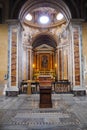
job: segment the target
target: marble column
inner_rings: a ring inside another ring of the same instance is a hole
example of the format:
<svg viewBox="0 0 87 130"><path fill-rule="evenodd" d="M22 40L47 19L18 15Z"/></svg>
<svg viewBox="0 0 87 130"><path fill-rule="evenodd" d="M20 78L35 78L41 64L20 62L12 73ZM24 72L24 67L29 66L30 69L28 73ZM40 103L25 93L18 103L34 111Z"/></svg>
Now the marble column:
<svg viewBox="0 0 87 130"><path fill-rule="evenodd" d="M29 80L32 80L33 68L33 57L32 46L29 46L28 49L29 58L28 61L29 59L28 65L29 63L28 67L29 65L29 73L28 71L29 75Z"/></svg>
<svg viewBox="0 0 87 130"><path fill-rule="evenodd" d="M56 54L56 58L57 70L57 79L59 80L60 79L59 74L59 54L58 45L57 47Z"/></svg>
<svg viewBox="0 0 87 130"><path fill-rule="evenodd" d="M28 54L27 47L25 46L23 46L23 51L22 64L22 80L27 80L28 76L27 78L27 74L28 68L27 70L28 66L27 68L28 64Z"/></svg>

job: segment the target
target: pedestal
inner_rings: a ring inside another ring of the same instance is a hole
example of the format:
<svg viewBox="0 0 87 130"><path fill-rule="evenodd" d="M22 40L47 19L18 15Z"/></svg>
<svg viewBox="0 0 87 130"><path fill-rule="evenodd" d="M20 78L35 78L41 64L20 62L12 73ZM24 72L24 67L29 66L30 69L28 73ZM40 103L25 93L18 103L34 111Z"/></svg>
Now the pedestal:
<svg viewBox="0 0 87 130"><path fill-rule="evenodd" d="M48 87L43 87L45 86L41 87L40 88L40 102L39 107L42 108L52 108L52 104L51 93L51 89L53 88L46 86Z"/></svg>
<svg viewBox="0 0 87 130"><path fill-rule="evenodd" d="M86 89L87 88L83 87L77 86L79 87L75 87L74 86L73 91L74 96L85 96L86 94Z"/></svg>
<svg viewBox="0 0 87 130"><path fill-rule="evenodd" d="M16 87L11 87L7 88L6 92L6 96L18 96L19 92L18 88Z"/></svg>

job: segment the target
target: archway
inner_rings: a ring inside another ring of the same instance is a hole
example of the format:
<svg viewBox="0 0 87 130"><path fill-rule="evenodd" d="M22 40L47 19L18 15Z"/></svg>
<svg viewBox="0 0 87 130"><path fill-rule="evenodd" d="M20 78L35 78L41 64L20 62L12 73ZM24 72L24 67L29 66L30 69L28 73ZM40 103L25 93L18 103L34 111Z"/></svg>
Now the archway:
<svg viewBox="0 0 87 130"><path fill-rule="evenodd" d="M54 38L52 34L47 33L46 35L46 33L42 33L42 34L37 35L34 39L32 43L33 51L33 76L37 77L37 78L43 75L43 76L46 75L44 76L50 75L48 76L54 77L55 73L55 67L56 61L55 54L56 56L55 49L56 51L57 42L55 38Z"/></svg>
<svg viewBox="0 0 87 130"><path fill-rule="evenodd" d="M47 48L54 49L50 51L52 52L52 51L56 52L53 54L56 56L52 56L50 61L49 64L51 64L51 68L49 67L46 68L48 69L54 69L56 66L55 72L56 70L57 80L69 80L74 86L76 85L80 85L82 84L81 79L82 78L81 71L82 71L81 66L81 61L80 63L81 57L81 53L79 54L81 42L79 33L81 27L79 23L75 21L70 23L71 15L70 11L67 6L63 1L53 1L49 2L48 0L45 1L41 0L38 2L34 0L31 1L33 2L28 1L23 5L19 13L19 19L24 30L22 33L22 41L21 43L22 47L21 51L23 52L22 54L22 79L25 80L32 80L33 76L33 61L34 54L35 56L37 51L38 53L38 49ZM43 24L38 20L42 14L48 15L49 21L47 24ZM63 17L64 18L60 20L55 16L60 13L62 13ZM29 20L24 17L29 13L29 16L30 14L32 18L33 19ZM48 55L41 55L43 58L48 59L47 57L51 57ZM15 70L19 71L20 67L19 63ZM18 26L15 26L16 30L16 36L17 34L17 30L20 32L17 27ZM19 76L17 78L17 83L20 77L21 74L19 72ZM40 69L39 67L40 72L42 70L41 65L42 64L40 62ZM36 69L38 69L37 66L39 66L35 61L36 67ZM13 36L15 32L15 28L12 33L13 33ZM18 48L20 48L19 44L17 42ZM55 58L54 66L53 64L53 60ZM16 83L16 78L15 79L15 85ZM39 58L39 61L41 62L40 60L41 58ZM19 61L19 57L21 57L20 55L18 58ZM13 71L13 68L10 70ZM16 55L18 56L16 51ZM13 44L14 43L10 44L13 45ZM11 58L12 59L13 55ZM13 60L12 63L14 62ZM78 45L78 49L77 47ZM77 62L78 60L78 64ZM16 73L15 76L16 77Z"/></svg>
<svg viewBox="0 0 87 130"><path fill-rule="evenodd" d="M54 50L56 53L54 54L55 56L55 60L54 65L50 65L54 67L49 68L50 70L55 69L55 66L58 66L58 56L57 52L56 51L59 41L60 43L60 38L63 33L65 33L65 31L69 23L71 16L70 12L68 8L64 2L62 1L56 2L58 1L53 2L55 1L48 2L50 1L43 2L43 4L42 5L42 0L38 2L34 1L33 0L33 5L28 1L24 4L20 11L19 15L19 19L20 19L22 24L24 27L25 32L27 36L26 41L23 41L24 46L30 47L31 46L33 51L38 46L40 46L46 44L46 48L47 46L47 45L54 48ZM38 22L39 16L42 14L47 14L50 18L50 23L43 25L42 25ZM27 64L26 68L30 67L29 68L29 69L25 71L27 72L25 78L26 79L32 79L32 75L33 71L31 65L31 63L33 67L33 61L30 62L30 64L28 60L29 66ZM56 20L56 16L59 12L63 13L64 17L63 20ZM28 12L32 14L33 19L30 21L26 20L25 17L26 16ZM56 68L57 78L58 76L60 80L61 79L59 75L58 74L58 68ZM32 59L29 54L29 59ZM25 38L26 37L22 38L25 39ZM30 50L29 53L31 53ZM39 8L36 7L38 6ZM36 67L37 69L37 64ZM32 72L29 71L31 70ZM51 58L52 60L52 57ZM39 64L38 65L39 67Z"/></svg>

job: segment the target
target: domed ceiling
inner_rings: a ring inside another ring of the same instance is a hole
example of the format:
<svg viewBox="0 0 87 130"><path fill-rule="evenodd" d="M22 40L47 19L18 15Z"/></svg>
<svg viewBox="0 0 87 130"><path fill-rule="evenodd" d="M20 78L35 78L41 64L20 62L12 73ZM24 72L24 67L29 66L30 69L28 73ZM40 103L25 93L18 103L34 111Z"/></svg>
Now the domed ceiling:
<svg viewBox="0 0 87 130"><path fill-rule="evenodd" d="M24 23L30 26L37 27L43 27L41 28L45 27L43 28L50 27L54 27L67 22L66 21L66 20L61 12L56 11L54 8L48 7L41 7L33 9L30 13L29 11L25 16L24 21Z"/></svg>
<svg viewBox="0 0 87 130"><path fill-rule="evenodd" d="M55 1L51 1L51 2L47 0L45 2L41 0L37 2L37 1L34 0L32 4L30 1L28 1L26 2L21 9L19 15L19 19L20 19L24 29L23 34L23 45L29 46L32 45L33 47L34 48L39 46L40 45L45 44L49 45L54 48L56 48L58 40L55 40L65 31L71 17L71 15L69 11L67 6L65 5L63 1L58 1L60 2Z"/></svg>

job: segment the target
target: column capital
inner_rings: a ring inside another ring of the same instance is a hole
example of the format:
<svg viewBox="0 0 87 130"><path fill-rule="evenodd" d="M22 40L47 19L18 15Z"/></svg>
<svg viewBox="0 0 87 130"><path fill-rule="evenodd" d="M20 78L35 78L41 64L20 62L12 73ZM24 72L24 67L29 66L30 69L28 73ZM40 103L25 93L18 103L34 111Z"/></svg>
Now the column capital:
<svg viewBox="0 0 87 130"><path fill-rule="evenodd" d="M23 44L23 48L30 50L32 50L32 46L24 45Z"/></svg>
<svg viewBox="0 0 87 130"><path fill-rule="evenodd" d="M14 25L18 26L17 25L21 27L23 31L24 29L20 21L21 20L15 19L9 19L5 21L7 22L6 23L11 26L16 26Z"/></svg>
<svg viewBox="0 0 87 130"><path fill-rule="evenodd" d="M19 24L20 22L20 20L16 19L10 19L6 20L6 23L9 24L14 25L15 24Z"/></svg>

